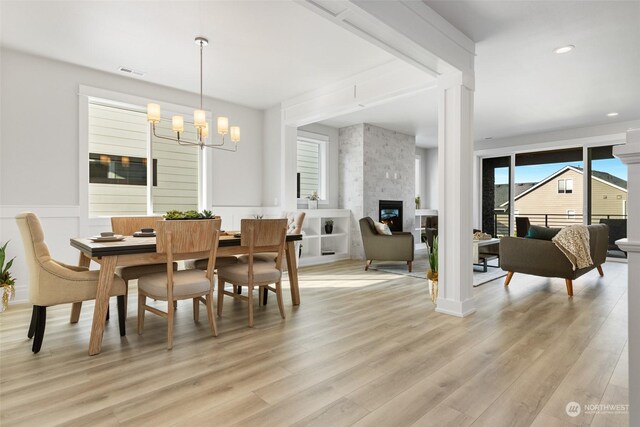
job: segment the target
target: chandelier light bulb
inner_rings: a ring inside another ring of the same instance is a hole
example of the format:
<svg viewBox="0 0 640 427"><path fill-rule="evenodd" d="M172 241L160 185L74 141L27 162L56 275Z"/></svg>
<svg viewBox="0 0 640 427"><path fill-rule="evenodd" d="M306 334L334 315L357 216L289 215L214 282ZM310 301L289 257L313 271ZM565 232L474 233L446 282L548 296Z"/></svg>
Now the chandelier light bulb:
<svg viewBox="0 0 640 427"><path fill-rule="evenodd" d="M147 120L151 123L160 123L161 113L160 105L153 103L148 103L147 106Z"/></svg>
<svg viewBox="0 0 640 427"><path fill-rule="evenodd" d="M230 129L230 133L231 141L235 143L239 142L240 140L240 127L236 126L232 126Z"/></svg>
<svg viewBox="0 0 640 427"><path fill-rule="evenodd" d="M183 117L179 115L176 115L172 117L172 127L173 131L178 132L183 132L184 130L184 122Z"/></svg>
<svg viewBox="0 0 640 427"><path fill-rule="evenodd" d="M223 135L223 136L229 133L229 125L228 118L226 117L218 117L217 120L217 130L218 134Z"/></svg>
<svg viewBox="0 0 640 427"><path fill-rule="evenodd" d="M204 110L194 110L194 124L196 128L201 129L206 125L206 114Z"/></svg>
<svg viewBox="0 0 640 427"><path fill-rule="evenodd" d="M201 136L203 139L209 136L209 131L208 122L206 122L204 127L201 130Z"/></svg>

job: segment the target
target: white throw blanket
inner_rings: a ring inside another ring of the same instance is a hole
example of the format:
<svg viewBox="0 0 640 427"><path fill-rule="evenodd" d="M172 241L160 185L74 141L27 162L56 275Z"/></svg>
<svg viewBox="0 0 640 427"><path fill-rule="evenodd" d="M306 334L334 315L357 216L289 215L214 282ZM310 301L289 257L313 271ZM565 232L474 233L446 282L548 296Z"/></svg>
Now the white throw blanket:
<svg viewBox="0 0 640 427"><path fill-rule="evenodd" d="M589 232L587 226L581 225L571 225L560 230L556 236L552 240L555 245L561 250L571 263L574 271L577 269L585 268L593 264L590 252Z"/></svg>

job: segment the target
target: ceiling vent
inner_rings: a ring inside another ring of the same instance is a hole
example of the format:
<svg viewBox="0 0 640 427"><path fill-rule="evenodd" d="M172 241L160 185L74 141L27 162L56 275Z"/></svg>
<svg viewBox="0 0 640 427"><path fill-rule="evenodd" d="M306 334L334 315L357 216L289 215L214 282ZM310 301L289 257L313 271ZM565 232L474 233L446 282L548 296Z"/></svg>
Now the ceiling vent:
<svg viewBox="0 0 640 427"><path fill-rule="evenodd" d="M122 66L118 68L119 71L123 73L140 77L144 76L146 74L143 72L139 71L124 67L122 67Z"/></svg>

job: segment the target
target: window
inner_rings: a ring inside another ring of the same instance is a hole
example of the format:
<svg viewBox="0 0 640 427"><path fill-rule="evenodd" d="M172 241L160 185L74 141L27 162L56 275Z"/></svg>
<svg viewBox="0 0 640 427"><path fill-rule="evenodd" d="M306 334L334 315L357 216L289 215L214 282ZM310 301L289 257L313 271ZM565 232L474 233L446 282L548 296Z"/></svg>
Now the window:
<svg viewBox="0 0 640 427"><path fill-rule="evenodd" d="M298 198L305 198L317 191L320 200L327 200L327 150L328 136L303 131L299 131L297 143L297 194Z"/></svg>
<svg viewBox="0 0 640 427"><path fill-rule="evenodd" d="M174 142L151 138L145 113L132 107L126 107L105 101L90 100L88 107L89 197L89 217L121 215L143 215L155 213L163 213L171 209L188 210L192 209L197 210L199 206L199 150L183 147ZM157 133L170 135L170 125L166 120L157 125ZM153 153L152 168L152 188L148 192L149 152ZM185 127L184 137L189 138L195 137Z"/></svg>
<svg viewBox="0 0 640 427"><path fill-rule="evenodd" d="M558 193L564 193L568 194L573 192L573 179L559 179L558 182Z"/></svg>

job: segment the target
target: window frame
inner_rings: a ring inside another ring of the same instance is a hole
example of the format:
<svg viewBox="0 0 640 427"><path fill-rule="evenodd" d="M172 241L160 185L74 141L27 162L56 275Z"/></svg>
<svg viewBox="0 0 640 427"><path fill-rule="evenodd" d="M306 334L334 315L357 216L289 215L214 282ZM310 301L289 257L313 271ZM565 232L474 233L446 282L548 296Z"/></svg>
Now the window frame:
<svg viewBox="0 0 640 427"><path fill-rule="evenodd" d="M298 144L300 141L319 145L318 146L319 160L318 170L319 178L319 189L318 187L319 204L327 204L329 199L328 176L328 152L329 136L313 132L298 130L297 132L296 145L296 177L298 172L297 159ZM297 202L304 202L308 200L307 197L301 194L301 197L297 197Z"/></svg>
<svg viewBox="0 0 640 427"><path fill-rule="evenodd" d="M557 190L557 194L572 194L573 192L573 178L561 178L563 179L558 179ZM562 191L560 187L562 182Z"/></svg>
<svg viewBox="0 0 640 427"><path fill-rule="evenodd" d="M163 108L162 113L162 120L170 120L172 115L179 114L189 118L193 113L193 108L147 97L142 97L84 85L79 85L78 97L79 101L78 113L79 117L79 178L78 182L79 218L79 224L80 230L87 230L93 226L102 226L103 220L112 216L89 216L89 105L93 103L140 112L146 114L146 103L151 102L160 102ZM209 178L210 168L213 158L209 150L198 150L198 210L207 209L211 197L206 183ZM153 186L149 187L152 182L153 176L152 162L147 161L148 168L147 201L147 215L154 215L161 214L164 212L153 212ZM153 148L151 144L151 130L147 134L147 159L153 158ZM207 119L211 129L213 115L211 111L205 110Z"/></svg>

